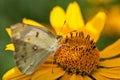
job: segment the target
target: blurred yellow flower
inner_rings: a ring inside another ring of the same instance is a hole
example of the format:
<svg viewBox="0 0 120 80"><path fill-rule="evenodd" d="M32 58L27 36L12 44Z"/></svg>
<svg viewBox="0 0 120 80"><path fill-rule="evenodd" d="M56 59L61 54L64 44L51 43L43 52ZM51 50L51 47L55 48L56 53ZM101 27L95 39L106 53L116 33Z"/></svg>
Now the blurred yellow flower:
<svg viewBox="0 0 120 80"><path fill-rule="evenodd" d="M108 10L107 18L105 27L104 32L105 33L109 34L109 35L113 36L117 35L120 36L120 21L119 23L120 19L120 6L119 5L115 5L117 6L114 6Z"/></svg>
<svg viewBox="0 0 120 80"><path fill-rule="evenodd" d="M12 69L5 73L4 77L3 75L3 80L21 80L19 79L26 80L30 80L28 79L35 80L53 80L57 79L68 80L109 80L117 79L116 80L120 79L120 45L120 39L118 40L114 43L104 49L105 50L99 51L95 43L99 39L100 35L101 32L104 27L106 16L104 12L99 12L85 25L81 14L79 5L75 2L73 2L69 4L69 5L66 12L60 7L58 6L54 7L50 14L50 20L51 24L54 28L58 35L62 26L64 28L61 30L61 34L65 36L60 43L60 44L64 44L55 52L54 59L55 57L53 65L52 63L52 59L50 58L47 59L45 63L40 66L38 70L31 75L25 75L19 71L17 67L12 68ZM53 73L52 70L52 66L53 68ZM35 24L30 24L33 25Z"/></svg>

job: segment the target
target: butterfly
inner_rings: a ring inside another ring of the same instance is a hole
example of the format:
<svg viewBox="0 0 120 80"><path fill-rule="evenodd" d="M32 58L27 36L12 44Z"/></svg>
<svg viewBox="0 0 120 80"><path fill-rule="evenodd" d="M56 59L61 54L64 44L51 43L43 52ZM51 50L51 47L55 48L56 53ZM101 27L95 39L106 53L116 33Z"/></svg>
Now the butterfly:
<svg viewBox="0 0 120 80"><path fill-rule="evenodd" d="M38 66L45 62L46 59L58 49L60 40L62 39L62 36L56 36L46 28L40 27L29 25L22 23L18 23L14 25L13 25L10 27L12 32L12 42L15 48L14 55L14 57L16 64L21 72L27 75L29 75L33 73L34 73Z"/></svg>

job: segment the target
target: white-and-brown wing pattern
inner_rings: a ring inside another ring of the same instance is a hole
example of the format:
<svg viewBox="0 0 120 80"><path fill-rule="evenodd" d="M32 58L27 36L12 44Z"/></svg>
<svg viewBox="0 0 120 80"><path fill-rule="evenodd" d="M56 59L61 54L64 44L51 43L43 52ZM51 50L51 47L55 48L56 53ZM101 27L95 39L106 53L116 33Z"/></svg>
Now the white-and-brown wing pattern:
<svg viewBox="0 0 120 80"><path fill-rule="evenodd" d="M12 26L11 25L12 35L12 41L15 47L14 57L16 62L16 64L20 70L24 73L28 75L33 73L36 70L37 66L38 66L43 63L46 59L47 58L50 56L53 51L50 49L52 46L56 48L58 43L54 43L56 42L56 38L55 37L51 32L46 29L42 28L28 25L20 23L17 24ZM53 46L54 44L55 46Z"/></svg>

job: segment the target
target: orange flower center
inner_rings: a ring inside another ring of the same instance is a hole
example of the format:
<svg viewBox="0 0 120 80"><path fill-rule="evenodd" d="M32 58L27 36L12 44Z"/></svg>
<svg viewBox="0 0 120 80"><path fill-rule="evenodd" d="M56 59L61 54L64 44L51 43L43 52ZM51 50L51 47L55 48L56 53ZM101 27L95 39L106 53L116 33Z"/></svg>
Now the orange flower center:
<svg viewBox="0 0 120 80"><path fill-rule="evenodd" d="M89 34L85 36L86 35L82 32L80 32L74 31L76 32L72 32L66 35L66 38L63 38L60 43L61 45L61 46L55 53L55 63L56 63L61 67L67 72L73 74L79 74L83 75L85 74L89 74L96 69L99 62L99 52L94 41L92 40L90 40L90 36Z"/></svg>

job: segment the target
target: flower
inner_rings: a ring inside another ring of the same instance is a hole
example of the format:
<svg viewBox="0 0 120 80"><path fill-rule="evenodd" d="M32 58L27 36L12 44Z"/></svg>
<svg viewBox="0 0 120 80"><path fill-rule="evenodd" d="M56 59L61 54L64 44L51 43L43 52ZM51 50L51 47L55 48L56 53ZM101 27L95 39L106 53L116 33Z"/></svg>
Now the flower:
<svg viewBox="0 0 120 80"><path fill-rule="evenodd" d="M120 36L120 25L119 20L120 22L120 16L119 12L120 8L119 6L113 6L109 9L108 13L110 14L107 14L107 18L106 23L104 30L104 33L109 34L111 36L117 36L115 35ZM111 22L111 20L112 20L112 21Z"/></svg>
<svg viewBox="0 0 120 80"><path fill-rule="evenodd" d="M55 53L54 58L54 62L52 65L52 61L51 57L46 60L46 62L39 67L39 69L31 75L25 75L19 71L17 67L15 67L10 70L3 76L3 80L16 80L20 79L29 80L29 79L36 80L45 80L43 79L50 80L60 79L65 80L96 80L94 79L101 80L107 80L120 79L120 62L119 64L120 58L120 49L119 51L120 45L120 39L119 39L114 43L107 47L101 51L99 51L95 43L99 38L105 22L106 16L104 12L97 12L99 13L95 15L95 17L85 24L82 18L82 15L80 11L80 8L76 2L71 2L73 3L70 3L65 14L64 10L61 7L57 6L54 8L53 9L50 14L50 20L51 24L54 28L58 35L59 34L61 33L63 36L63 38L61 42L60 43L61 46L60 47ZM63 29L61 31L61 27L62 25Z"/></svg>

